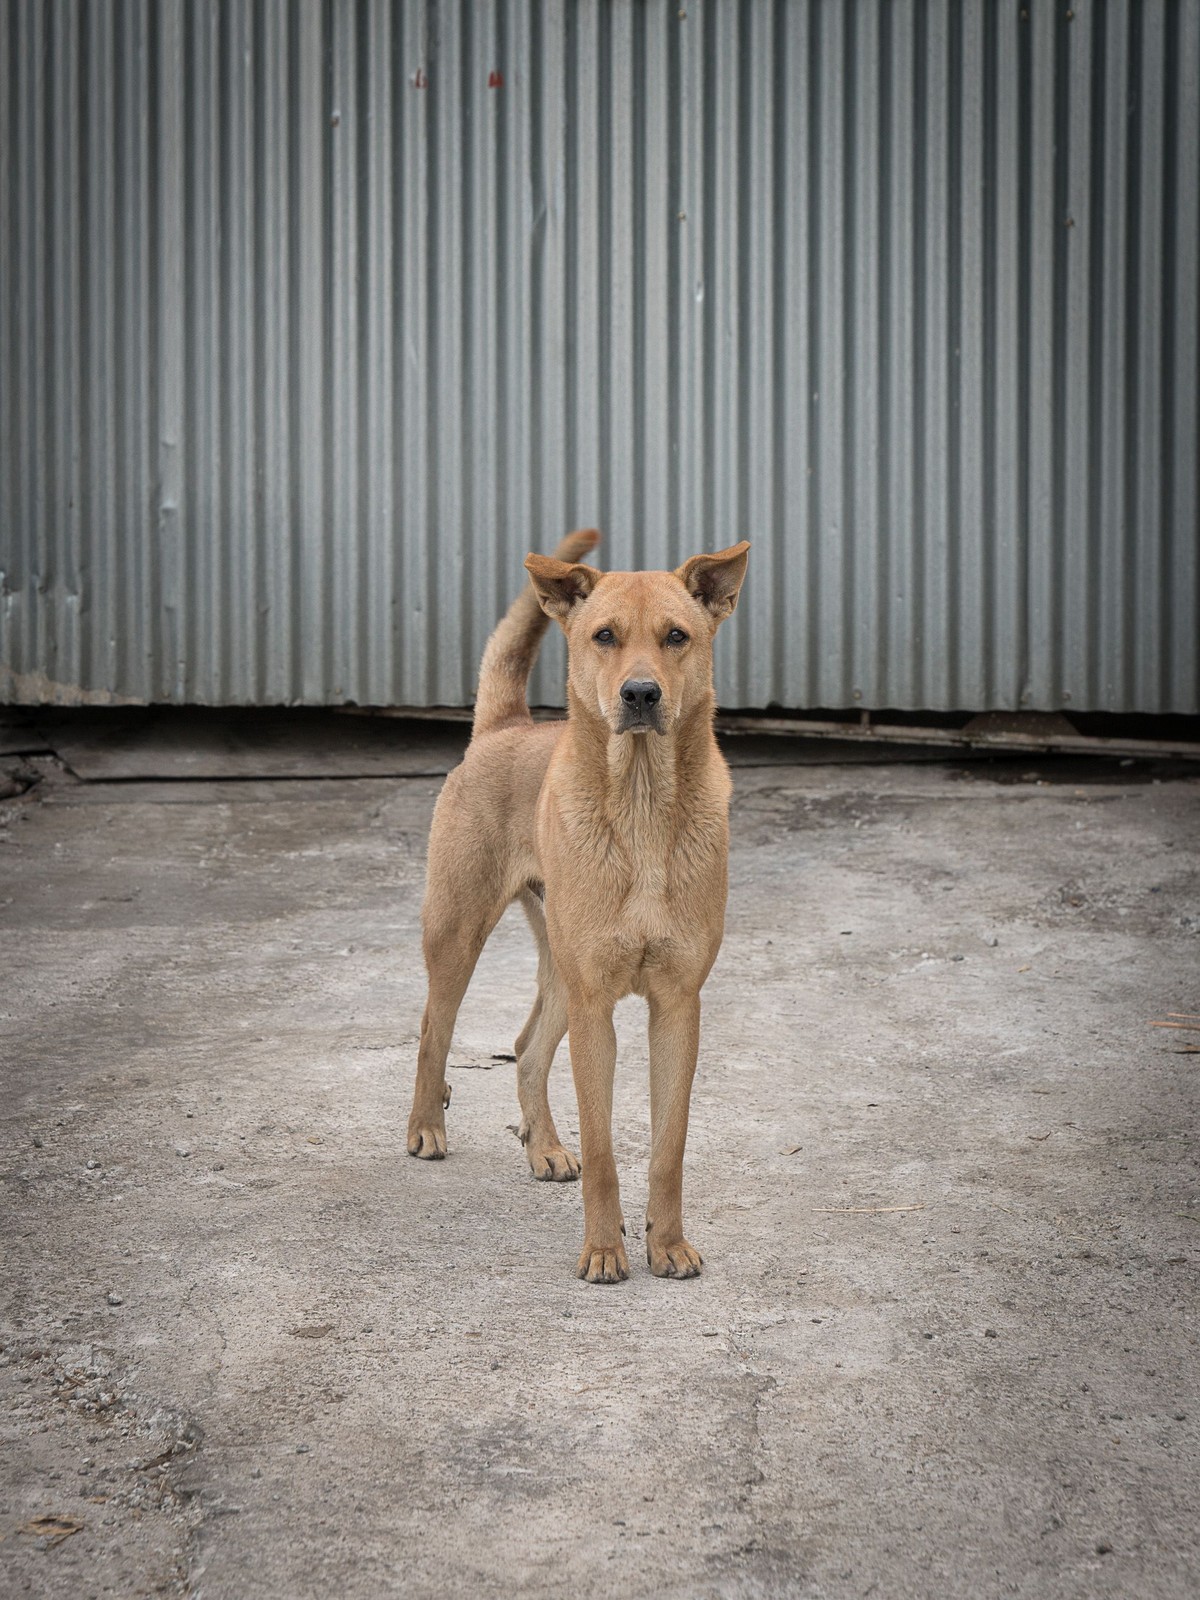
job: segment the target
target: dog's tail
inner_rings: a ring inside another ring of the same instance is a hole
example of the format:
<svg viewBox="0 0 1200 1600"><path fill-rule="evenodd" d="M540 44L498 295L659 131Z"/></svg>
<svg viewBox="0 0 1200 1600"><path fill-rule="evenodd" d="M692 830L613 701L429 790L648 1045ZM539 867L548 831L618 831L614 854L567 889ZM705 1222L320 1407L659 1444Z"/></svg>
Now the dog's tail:
<svg viewBox="0 0 1200 1600"><path fill-rule="evenodd" d="M489 638L482 658L473 723L473 737L493 730L509 722L529 720L526 692L528 680L549 621L539 604L531 582L527 582ZM599 532L589 529L570 533L553 552L557 560L574 563L581 559L599 543Z"/></svg>

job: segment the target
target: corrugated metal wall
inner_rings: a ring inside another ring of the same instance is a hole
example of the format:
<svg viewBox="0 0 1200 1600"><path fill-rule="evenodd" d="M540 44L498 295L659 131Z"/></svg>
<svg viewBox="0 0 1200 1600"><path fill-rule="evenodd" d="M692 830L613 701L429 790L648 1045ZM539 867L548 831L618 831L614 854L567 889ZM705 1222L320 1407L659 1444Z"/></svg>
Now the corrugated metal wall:
<svg viewBox="0 0 1200 1600"><path fill-rule="evenodd" d="M744 606L720 643L719 692L727 705L1197 710L1200 303L1200 0L856 0L488 1L395 5L386 0L7 0L0 19L0 695L18 701L109 696L195 702L466 703L485 636L521 577L521 558L575 524L601 525L607 565L665 565L747 535L756 542ZM560 650L534 684L539 700L560 699Z"/></svg>

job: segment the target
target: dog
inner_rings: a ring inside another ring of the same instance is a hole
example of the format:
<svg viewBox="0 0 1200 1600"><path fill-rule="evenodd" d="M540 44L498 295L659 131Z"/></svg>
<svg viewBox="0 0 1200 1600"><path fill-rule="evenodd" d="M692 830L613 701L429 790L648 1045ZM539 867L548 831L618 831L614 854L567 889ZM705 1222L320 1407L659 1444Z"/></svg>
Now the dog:
<svg viewBox="0 0 1200 1600"><path fill-rule="evenodd" d="M580 1163L559 1138L546 1093L552 1059L566 1033L578 1103L582 1162L584 1241L576 1275L596 1284L624 1280L629 1273L611 1129L616 1043L612 1014L617 1000L633 992L648 1000L652 1138L645 1238L648 1263L655 1276L690 1279L701 1270L702 1257L683 1234L682 1168L700 1029L700 992L721 945L727 891L729 772L715 740L711 649L717 628L736 606L746 569L749 543L693 557L673 572L602 572L580 561L600 540L594 529L569 534L552 558L532 553L524 563L531 580L493 633L483 654L472 735L464 760L447 778L432 820L422 921L428 985L406 1148L415 1157L440 1160L447 1154L445 1065L457 1012L484 944L508 904L518 899L532 927L539 951L537 998L515 1045L522 1142L535 1179L562 1182L580 1177ZM526 703L527 681L550 618L561 624L569 643L567 720L535 724Z"/></svg>

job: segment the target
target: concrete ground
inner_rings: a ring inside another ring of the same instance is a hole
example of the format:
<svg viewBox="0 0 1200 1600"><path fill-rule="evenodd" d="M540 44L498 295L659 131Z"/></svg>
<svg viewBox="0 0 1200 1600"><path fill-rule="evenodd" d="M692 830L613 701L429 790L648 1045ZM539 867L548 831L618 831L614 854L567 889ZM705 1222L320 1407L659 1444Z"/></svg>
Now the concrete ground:
<svg viewBox="0 0 1200 1600"><path fill-rule="evenodd" d="M45 751L21 758L37 785L0 803L3 1229L0 1494L0 1594L60 1597L194 1594L205 1599L408 1596L1185 1597L1200 1586L1197 1105L1200 1076L1200 779L1106 763L811 765L811 749L736 770L731 897L724 950L709 984L688 1159L689 1233L708 1263L694 1282L655 1281L641 1260L648 1138L644 1009L622 1005L615 1136L635 1271L626 1285L593 1288L571 1275L582 1227L579 1187L535 1184L517 1142L511 1043L531 1002L534 962L524 923L511 914L490 943L458 1021L446 1163L410 1161L404 1136L423 986L417 925L434 776L305 779L322 765L318 719L309 762L280 779L82 782ZM565 1048L551 1084L561 1129L576 1128Z"/></svg>

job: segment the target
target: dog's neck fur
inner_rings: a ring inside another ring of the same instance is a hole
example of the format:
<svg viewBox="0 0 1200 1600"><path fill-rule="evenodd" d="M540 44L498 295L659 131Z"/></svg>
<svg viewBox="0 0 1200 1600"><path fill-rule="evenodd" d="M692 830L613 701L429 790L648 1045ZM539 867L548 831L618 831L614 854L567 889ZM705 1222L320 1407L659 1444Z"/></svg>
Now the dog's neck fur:
<svg viewBox="0 0 1200 1600"><path fill-rule="evenodd" d="M661 735L655 732L615 734L604 717L589 707L568 687L568 738L572 740L574 770L577 776L577 792L596 808L616 837L647 842L658 836L666 845L673 839L710 758L714 741L712 727L716 698L710 693Z"/></svg>

